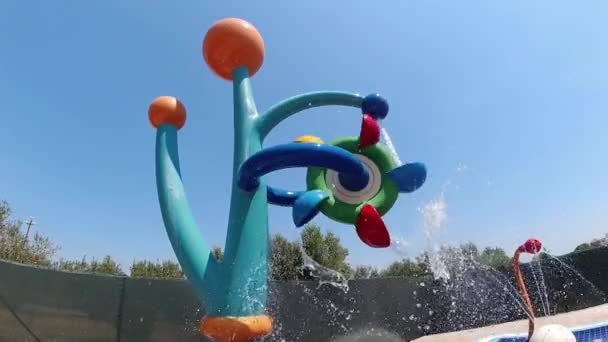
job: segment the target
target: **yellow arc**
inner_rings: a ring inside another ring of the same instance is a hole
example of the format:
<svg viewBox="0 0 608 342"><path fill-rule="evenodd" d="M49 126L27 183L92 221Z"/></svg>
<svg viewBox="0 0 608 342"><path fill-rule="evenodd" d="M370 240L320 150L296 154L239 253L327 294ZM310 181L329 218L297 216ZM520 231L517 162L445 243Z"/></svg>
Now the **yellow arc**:
<svg viewBox="0 0 608 342"><path fill-rule="evenodd" d="M310 143L323 144L324 142L318 137L310 135L305 135L296 139L295 142L300 143Z"/></svg>

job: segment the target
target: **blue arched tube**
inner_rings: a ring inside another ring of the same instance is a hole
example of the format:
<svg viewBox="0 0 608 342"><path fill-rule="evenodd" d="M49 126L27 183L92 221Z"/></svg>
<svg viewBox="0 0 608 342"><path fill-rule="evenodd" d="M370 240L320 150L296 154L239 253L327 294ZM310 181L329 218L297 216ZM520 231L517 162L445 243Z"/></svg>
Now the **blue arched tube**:
<svg viewBox="0 0 608 342"><path fill-rule="evenodd" d="M349 152L339 147L322 144L298 143L288 143L290 144L279 145L265 149L253 155L244 162L239 171L237 183L242 190L247 191L254 191L259 185L259 177L276 170L295 167L320 167L332 169L340 173L347 173L357 177L352 177L353 181L359 186L365 187L369 181L369 174L359 159Z"/></svg>

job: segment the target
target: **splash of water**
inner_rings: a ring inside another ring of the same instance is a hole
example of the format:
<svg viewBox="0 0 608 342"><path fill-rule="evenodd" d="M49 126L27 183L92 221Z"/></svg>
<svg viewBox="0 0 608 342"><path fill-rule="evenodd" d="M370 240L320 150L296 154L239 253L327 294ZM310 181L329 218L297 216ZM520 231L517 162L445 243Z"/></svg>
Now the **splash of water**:
<svg viewBox="0 0 608 342"><path fill-rule="evenodd" d="M442 287L437 296L441 297L440 301L448 303L445 307L447 319L440 324L447 325L447 329L457 330L467 329L472 327L517 319L521 315L528 315L518 292L504 274L490 266L482 264L478 258L478 254L462 247L442 246L439 253L440 259L446 267L447 276L440 280Z"/></svg>
<svg viewBox="0 0 608 342"><path fill-rule="evenodd" d="M391 241L390 248L397 254L402 257L407 257L408 254L409 242L404 239L400 237L393 237L395 236L391 237Z"/></svg>
<svg viewBox="0 0 608 342"><path fill-rule="evenodd" d="M426 237L429 239L437 238L440 232L443 225L447 219L447 203L445 197L442 192L438 197L439 198L434 199L428 203L420 210L423 216Z"/></svg>
<svg viewBox="0 0 608 342"><path fill-rule="evenodd" d="M383 127L382 126L381 131L383 139L395 161L397 162L398 166L404 165L403 164L398 154L390 136L387 130Z"/></svg>
<svg viewBox="0 0 608 342"><path fill-rule="evenodd" d="M512 320L519 314L528 315L517 290L501 272L489 266L481 264L476 253L459 247L440 245L440 236L448 219L447 211L448 205L443 190L437 197L426 204L419 209L423 222L424 232L428 245L428 264L435 279L440 281L442 285L441 295L447 303L447 314L449 318L445 324L450 325L450 329L461 329L498 321ZM505 303L497 306L496 303ZM508 303L512 305L503 305Z"/></svg>
<svg viewBox="0 0 608 342"><path fill-rule="evenodd" d="M539 258L537 254L532 260L531 265L531 272L536 285L537 291L539 295L544 315L547 316L550 314L550 308L548 296L541 263Z"/></svg>
<svg viewBox="0 0 608 342"><path fill-rule="evenodd" d="M478 264L481 268L489 271L488 274L496 283L503 286L503 291L509 295L509 296L518 306L526 315L528 318L532 318L525 308L524 305L523 300L520 295L519 292L507 278L505 275L494 268L490 266L479 263Z"/></svg>
<svg viewBox="0 0 608 342"><path fill-rule="evenodd" d="M438 325L445 325L444 329L453 330L460 330L493 323L514 320L528 315L518 291L507 277L502 272L480 262L478 252L467 248L449 246L441 244L440 236L445 228L448 217L447 211L448 207L445 194L450 188L459 188L449 178L442 187L438 196L419 208L423 223L423 230L427 243L427 263L435 280L441 283L441 290L433 290L434 294L439 297L441 302L448 303L440 309L446 310L447 319ZM454 171L457 176L461 176L471 170L465 165L460 163Z"/></svg>
<svg viewBox="0 0 608 342"><path fill-rule="evenodd" d="M300 242L300 252L302 257L303 263L299 271L306 276L318 281L318 288L325 284L341 289L346 293L349 290L348 281L344 275L337 271L320 264L307 254L303 246L303 241Z"/></svg>
<svg viewBox="0 0 608 342"><path fill-rule="evenodd" d="M443 193L441 193L438 198L434 199L418 210L421 212L423 220L424 231L429 247L429 260L431 271L436 279L449 279L450 277L447 267L440 254L440 246L438 242L438 238L443 225L447 219L447 204Z"/></svg>
<svg viewBox="0 0 608 342"><path fill-rule="evenodd" d="M255 281L260 277L254 276L248 278L245 284L246 297L245 303L246 307L251 310L255 308L264 307L265 303L261 302L257 296L252 294L258 293L260 286L266 286ZM265 270L266 265L260 264L253 269L253 274L259 274Z"/></svg>
<svg viewBox="0 0 608 342"><path fill-rule="evenodd" d="M337 289L345 294L349 292L348 280L341 273L320 264L307 254L304 248L303 240L300 235L299 248L302 260L302 264L298 269L301 275L316 282L316 288L315 283L307 281L297 281L296 284L301 290L301 300L310 303L314 306L326 312L325 316L331 319L324 321L328 328L337 327L344 333L349 333L351 329L342 322L351 320L353 316L360 313L357 308L356 297L352 296L345 296L341 297L341 302L337 303L331 300L332 296L319 295L318 290L324 285L328 285L331 287L325 290ZM284 337L285 333L282 328L281 322L277 321L276 326L271 335L271 340L283 342L287 341ZM275 292L270 300L280 304L274 306L280 310L292 310L282 305L285 298L283 298ZM301 341L300 337L291 335L289 341Z"/></svg>
<svg viewBox="0 0 608 342"><path fill-rule="evenodd" d="M560 259L560 258L556 257L553 255L546 252L541 252L542 254L547 256L553 260L557 261L560 265L572 272L580 279L584 281L587 285L589 285L594 292L604 298L605 298L606 294L601 290L593 283L588 280L573 267Z"/></svg>
<svg viewBox="0 0 608 342"><path fill-rule="evenodd" d="M546 316L547 314L546 305L545 307L545 302L542 290L538 280L535 263L536 262L532 261L531 266L531 272L535 285L536 291L541 301L541 306L543 310L544 315Z"/></svg>
<svg viewBox="0 0 608 342"><path fill-rule="evenodd" d="M292 298L288 299L284 296L293 296L295 293L281 291L275 292L269 299L277 304L269 306L277 311L272 312L273 317L289 317L294 308L284 306L286 301L295 300L300 302L306 306L314 307L316 312L323 318L322 325L331 330L340 330L342 335L352 332L352 327L346 322L356 319L362 319L358 316L362 313L358 308L360 307L356 296L343 296L336 301L337 296L320 294L317 287L309 282L297 282L293 285L298 286L300 299ZM273 330L269 340L274 341L285 342L304 341L309 340L302 336L308 334L309 331L307 319L300 323L300 331L287 331L283 329L280 319L276 319L276 329L273 321ZM332 293L340 290L332 291L334 287L323 289ZM288 333L289 338L285 337Z"/></svg>

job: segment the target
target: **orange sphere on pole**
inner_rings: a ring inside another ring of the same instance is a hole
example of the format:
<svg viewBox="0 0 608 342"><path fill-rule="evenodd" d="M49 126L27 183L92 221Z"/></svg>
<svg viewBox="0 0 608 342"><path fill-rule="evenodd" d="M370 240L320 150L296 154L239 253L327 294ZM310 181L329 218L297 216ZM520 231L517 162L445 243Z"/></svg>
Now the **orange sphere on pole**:
<svg viewBox="0 0 608 342"><path fill-rule="evenodd" d="M186 119L186 110L184 105L177 99L171 96L160 96L153 101L150 106L148 112L150 123L156 128L163 124L170 124L175 125L179 130L184 126Z"/></svg>
<svg viewBox="0 0 608 342"><path fill-rule="evenodd" d="M226 80L232 80L232 74L234 70L240 67L247 67L250 76L253 76L260 68L263 62L264 56L264 42L262 37L255 27L250 23L244 20L236 18L227 18L214 23L208 31L204 39L203 46L203 56L207 64L212 71L220 77Z"/></svg>

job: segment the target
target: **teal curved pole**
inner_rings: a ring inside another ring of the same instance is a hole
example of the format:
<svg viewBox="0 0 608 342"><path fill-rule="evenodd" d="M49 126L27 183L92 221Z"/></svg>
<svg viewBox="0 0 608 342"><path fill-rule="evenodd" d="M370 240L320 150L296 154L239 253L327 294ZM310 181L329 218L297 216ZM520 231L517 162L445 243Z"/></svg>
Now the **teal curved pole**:
<svg viewBox="0 0 608 342"><path fill-rule="evenodd" d="M180 173L177 137L177 128L173 125L165 124L158 127L156 146L156 167L158 195L165 227L173 248L185 274L195 289L209 314L215 316L246 316L260 314L265 311L267 291L268 223L266 189L264 183L254 192L243 192L236 184L238 169L246 158L261 149L261 142L257 130L253 129L257 115L247 68L240 68L234 71L234 147L233 180L228 228L223 263L218 263L212 255L209 247L196 224L188 203Z"/></svg>
<svg viewBox="0 0 608 342"><path fill-rule="evenodd" d="M259 117L256 123L256 127L260 136L264 139L272 129L278 125L278 124L292 115L305 110L316 107L336 105L339 106L346 106L360 108L363 100L362 96L348 92L332 91L321 91L319 92L313 92L295 96L282 101L268 109L263 115Z"/></svg>
<svg viewBox="0 0 608 342"><path fill-rule="evenodd" d="M157 127L156 144L156 176L158 196L165 228L177 258L187 278L192 284L198 296L207 308L212 310L218 306L217 298L211 295L218 290L214 289L221 283L219 272L213 270L217 269L217 263L196 223L189 206L181 177L178 152L177 129L174 125L164 124Z"/></svg>
<svg viewBox="0 0 608 342"><path fill-rule="evenodd" d="M256 109L247 68L242 67L236 69L233 73L234 131L234 143L232 191L228 227L226 239L224 261L226 276L223 286L227 290L217 295L223 295L226 305L221 314L239 316L262 314L266 309L269 237L266 186L262 180L258 189L251 192L242 191L237 184L238 171L241 164L251 155L261 150L261 138L254 127L255 121L259 116Z"/></svg>

